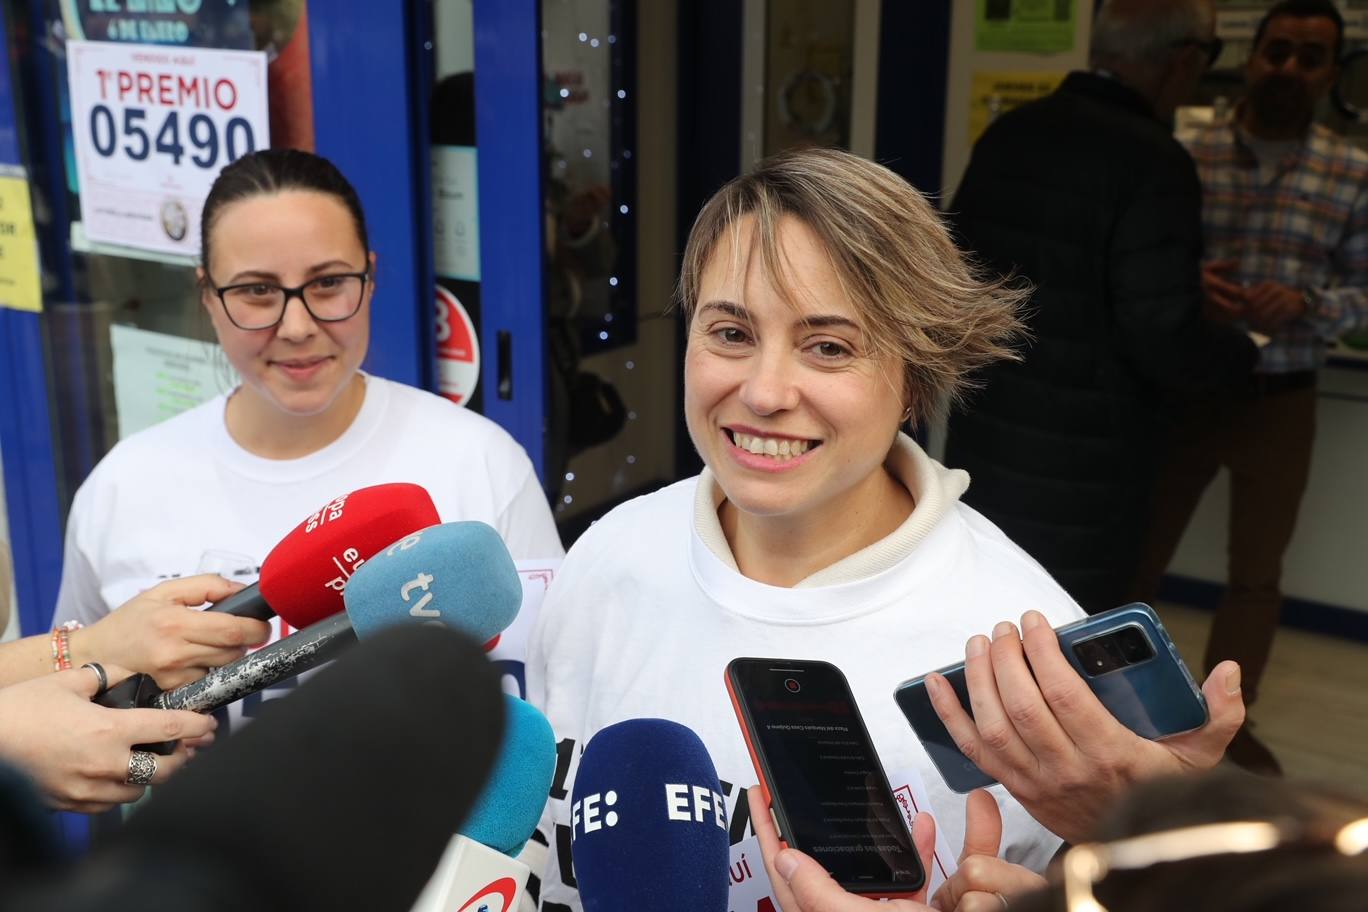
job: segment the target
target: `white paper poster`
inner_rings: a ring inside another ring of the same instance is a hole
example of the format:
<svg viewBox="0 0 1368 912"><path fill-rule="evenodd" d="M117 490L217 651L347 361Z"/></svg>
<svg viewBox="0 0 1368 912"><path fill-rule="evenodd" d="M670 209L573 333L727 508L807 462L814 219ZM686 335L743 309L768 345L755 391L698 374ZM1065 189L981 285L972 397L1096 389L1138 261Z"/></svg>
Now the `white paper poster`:
<svg viewBox="0 0 1368 912"><path fill-rule="evenodd" d="M113 358L114 388L120 439L181 413L235 387L239 380L216 344L116 324L109 327Z"/></svg>
<svg viewBox="0 0 1368 912"><path fill-rule="evenodd" d="M436 275L476 282L481 280L478 207L478 169L476 148L467 146L432 145L431 149L435 259L434 266Z"/></svg>
<svg viewBox="0 0 1368 912"><path fill-rule="evenodd" d="M265 52L68 40L67 53L74 144L85 233L92 241L193 256L199 253L199 216L207 191L223 166L251 151L270 146Z"/></svg>

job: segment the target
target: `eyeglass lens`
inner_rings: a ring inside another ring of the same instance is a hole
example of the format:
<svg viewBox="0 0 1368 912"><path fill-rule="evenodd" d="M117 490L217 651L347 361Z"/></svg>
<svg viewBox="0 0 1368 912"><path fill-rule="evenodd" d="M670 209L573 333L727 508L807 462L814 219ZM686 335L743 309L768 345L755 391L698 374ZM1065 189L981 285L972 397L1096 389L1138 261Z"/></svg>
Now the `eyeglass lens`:
<svg viewBox="0 0 1368 912"><path fill-rule="evenodd" d="M1263 58L1272 66L1282 66L1295 55L1298 67L1303 70L1313 70L1322 67L1329 60L1330 52L1326 45L1313 43L1307 44L1298 44L1286 39L1272 39L1265 44L1262 51Z"/></svg>
<svg viewBox="0 0 1368 912"><path fill-rule="evenodd" d="M236 286L224 290L222 297L229 316L236 325L244 329L267 328L282 320L287 301L287 292L279 286L266 283L256 283ZM344 320L356 313L359 308L364 288L364 278L353 275L339 276L320 276L302 287L300 294L308 311L315 320L327 322Z"/></svg>

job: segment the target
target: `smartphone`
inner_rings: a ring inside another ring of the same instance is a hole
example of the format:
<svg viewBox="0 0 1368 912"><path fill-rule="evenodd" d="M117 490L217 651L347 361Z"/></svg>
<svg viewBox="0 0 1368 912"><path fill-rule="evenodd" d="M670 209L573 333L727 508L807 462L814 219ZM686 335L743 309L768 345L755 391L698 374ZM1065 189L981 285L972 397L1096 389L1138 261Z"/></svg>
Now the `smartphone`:
<svg viewBox="0 0 1368 912"><path fill-rule="evenodd" d="M926 875L843 673L827 662L760 658L736 658L726 666L726 684L765 797L774 810L782 841L816 858L845 890L874 898L909 897L922 887Z"/></svg>
<svg viewBox="0 0 1368 912"><path fill-rule="evenodd" d="M1114 717L1141 737L1156 741L1200 728L1208 721L1208 708L1203 695L1153 608L1143 603L1132 603L1057 628L1062 652ZM923 675L900 684L894 698L950 789L964 793L996 782L962 754L932 706ZM950 684L966 711L972 716L963 662L938 670Z"/></svg>

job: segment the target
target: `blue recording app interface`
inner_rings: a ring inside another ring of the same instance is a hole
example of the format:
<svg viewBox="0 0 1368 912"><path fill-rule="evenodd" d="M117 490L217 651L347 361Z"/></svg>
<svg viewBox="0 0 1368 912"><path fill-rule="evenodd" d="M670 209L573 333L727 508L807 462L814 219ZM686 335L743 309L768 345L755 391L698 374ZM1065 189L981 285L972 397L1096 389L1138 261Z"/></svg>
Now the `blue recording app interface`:
<svg viewBox="0 0 1368 912"><path fill-rule="evenodd" d="M842 677L831 666L813 663L742 665L736 670L774 796L790 831L784 834L791 844L814 857L842 884L917 885L922 879L921 867L872 746Z"/></svg>

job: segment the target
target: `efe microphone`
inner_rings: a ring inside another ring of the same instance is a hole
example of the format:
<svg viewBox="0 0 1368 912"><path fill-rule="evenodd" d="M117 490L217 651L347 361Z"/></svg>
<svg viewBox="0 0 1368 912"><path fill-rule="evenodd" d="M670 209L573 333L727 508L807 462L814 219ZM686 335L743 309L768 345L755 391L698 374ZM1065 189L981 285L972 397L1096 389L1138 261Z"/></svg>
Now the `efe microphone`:
<svg viewBox="0 0 1368 912"><path fill-rule="evenodd" d="M690 728L663 719L632 719L603 728L590 739L581 758L572 792L572 851L579 896L585 912L726 912L728 905L729 838L724 799L715 768L703 743Z"/></svg>
<svg viewBox="0 0 1368 912"><path fill-rule="evenodd" d="M429 493L418 484L390 483L362 488L332 500L286 535L263 560L259 581L205 609L268 621L275 614L299 630L343 609L343 590L364 562L405 535L441 522Z"/></svg>

